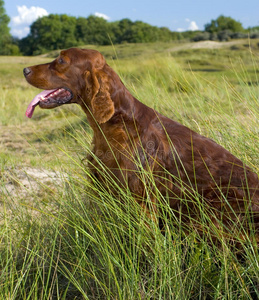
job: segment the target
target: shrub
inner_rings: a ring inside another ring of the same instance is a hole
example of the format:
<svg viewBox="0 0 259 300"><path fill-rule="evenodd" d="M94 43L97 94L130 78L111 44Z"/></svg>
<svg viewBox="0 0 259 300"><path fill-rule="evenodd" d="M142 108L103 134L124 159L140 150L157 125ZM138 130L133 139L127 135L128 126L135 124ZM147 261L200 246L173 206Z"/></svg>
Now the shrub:
<svg viewBox="0 0 259 300"><path fill-rule="evenodd" d="M219 41L229 41L227 40L231 39L231 31L227 30L222 30L224 31L220 31L218 34L218 37Z"/></svg>
<svg viewBox="0 0 259 300"><path fill-rule="evenodd" d="M250 38L253 39L259 38L259 31L257 32L255 32L250 35Z"/></svg>
<svg viewBox="0 0 259 300"><path fill-rule="evenodd" d="M246 33L237 32L233 33L230 35L232 39L243 39L248 37L248 34Z"/></svg>
<svg viewBox="0 0 259 300"><path fill-rule="evenodd" d="M210 40L210 33L206 32L201 32L199 33L191 40L195 42L200 41Z"/></svg>

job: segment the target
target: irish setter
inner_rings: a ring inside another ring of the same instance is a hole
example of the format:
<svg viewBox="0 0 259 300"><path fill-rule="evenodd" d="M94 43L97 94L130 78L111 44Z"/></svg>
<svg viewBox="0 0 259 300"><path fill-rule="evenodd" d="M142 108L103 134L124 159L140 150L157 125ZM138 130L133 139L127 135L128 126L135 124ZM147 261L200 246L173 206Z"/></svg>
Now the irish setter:
<svg viewBox="0 0 259 300"><path fill-rule="evenodd" d="M94 50L72 48L60 52L58 58L49 63L28 67L24 69L25 78L31 85L44 90L32 100L26 112L27 117L32 117L34 109L38 104L42 108L53 108L64 104L75 103L79 104L85 113L94 133L93 140L93 151L89 158L89 167L96 178L105 184L111 191L116 192L120 187L129 189L136 200L142 207L151 219L157 220L159 213L159 198L166 199L176 215L183 216L188 214L194 220L199 218L199 205L207 205L211 210L211 221L218 227L218 220L223 220L223 224L240 226L248 223L252 220L254 225L253 229L259 237L259 184L258 175L228 151L213 141L170 119L160 114L153 109L145 105L132 96L113 69L107 64L102 54Z"/></svg>

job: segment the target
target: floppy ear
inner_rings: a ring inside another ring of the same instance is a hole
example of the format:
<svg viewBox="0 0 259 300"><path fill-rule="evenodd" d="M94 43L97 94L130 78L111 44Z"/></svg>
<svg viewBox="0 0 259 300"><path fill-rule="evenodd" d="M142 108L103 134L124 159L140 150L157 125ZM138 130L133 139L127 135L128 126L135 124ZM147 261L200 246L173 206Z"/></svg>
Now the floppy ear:
<svg viewBox="0 0 259 300"><path fill-rule="evenodd" d="M94 69L91 71L86 71L85 75L86 79L87 93L90 94L91 100L91 104L92 112L94 117L98 123L104 123L108 121L113 115L115 110L113 101L110 96L109 87L108 75L104 72L99 70Z"/></svg>

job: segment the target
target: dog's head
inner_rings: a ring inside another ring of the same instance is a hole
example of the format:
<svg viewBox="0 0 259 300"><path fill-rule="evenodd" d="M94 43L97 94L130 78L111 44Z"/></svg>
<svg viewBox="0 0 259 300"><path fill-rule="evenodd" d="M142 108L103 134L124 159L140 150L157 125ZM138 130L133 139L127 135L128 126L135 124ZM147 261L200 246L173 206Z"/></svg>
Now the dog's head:
<svg viewBox="0 0 259 300"><path fill-rule="evenodd" d="M49 63L28 67L23 70L25 78L31 85L44 90L33 99L27 109L26 114L28 117L32 117L34 109L38 104L42 108L50 109L64 104L77 103L83 106L87 106L98 123L105 123L111 118L114 113L114 105L110 95L112 87L111 69L107 64L102 54L95 50L71 48L70 49L61 51L59 56L53 61Z"/></svg>

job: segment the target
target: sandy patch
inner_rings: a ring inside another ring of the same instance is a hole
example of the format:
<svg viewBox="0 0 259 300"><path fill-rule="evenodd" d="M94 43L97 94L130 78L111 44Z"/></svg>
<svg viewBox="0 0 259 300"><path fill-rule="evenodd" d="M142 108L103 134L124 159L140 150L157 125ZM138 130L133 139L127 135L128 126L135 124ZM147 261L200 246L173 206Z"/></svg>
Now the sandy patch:
<svg viewBox="0 0 259 300"><path fill-rule="evenodd" d="M68 176L64 173L59 172L50 170L29 167L18 169L11 169L5 170L1 176L2 181L1 188L2 196L11 196L24 197L28 195L36 195L44 189L51 191L63 187Z"/></svg>
<svg viewBox="0 0 259 300"><path fill-rule="evenodd" d="M234 41L224 42L212 41L206 40L208 41L203 41L187 43L183 43L182 45L177 46L173 48L168 49L168 51L178 51L190 49L218 49L228 47L242 43L242 39L241 41Z"/></svg>

